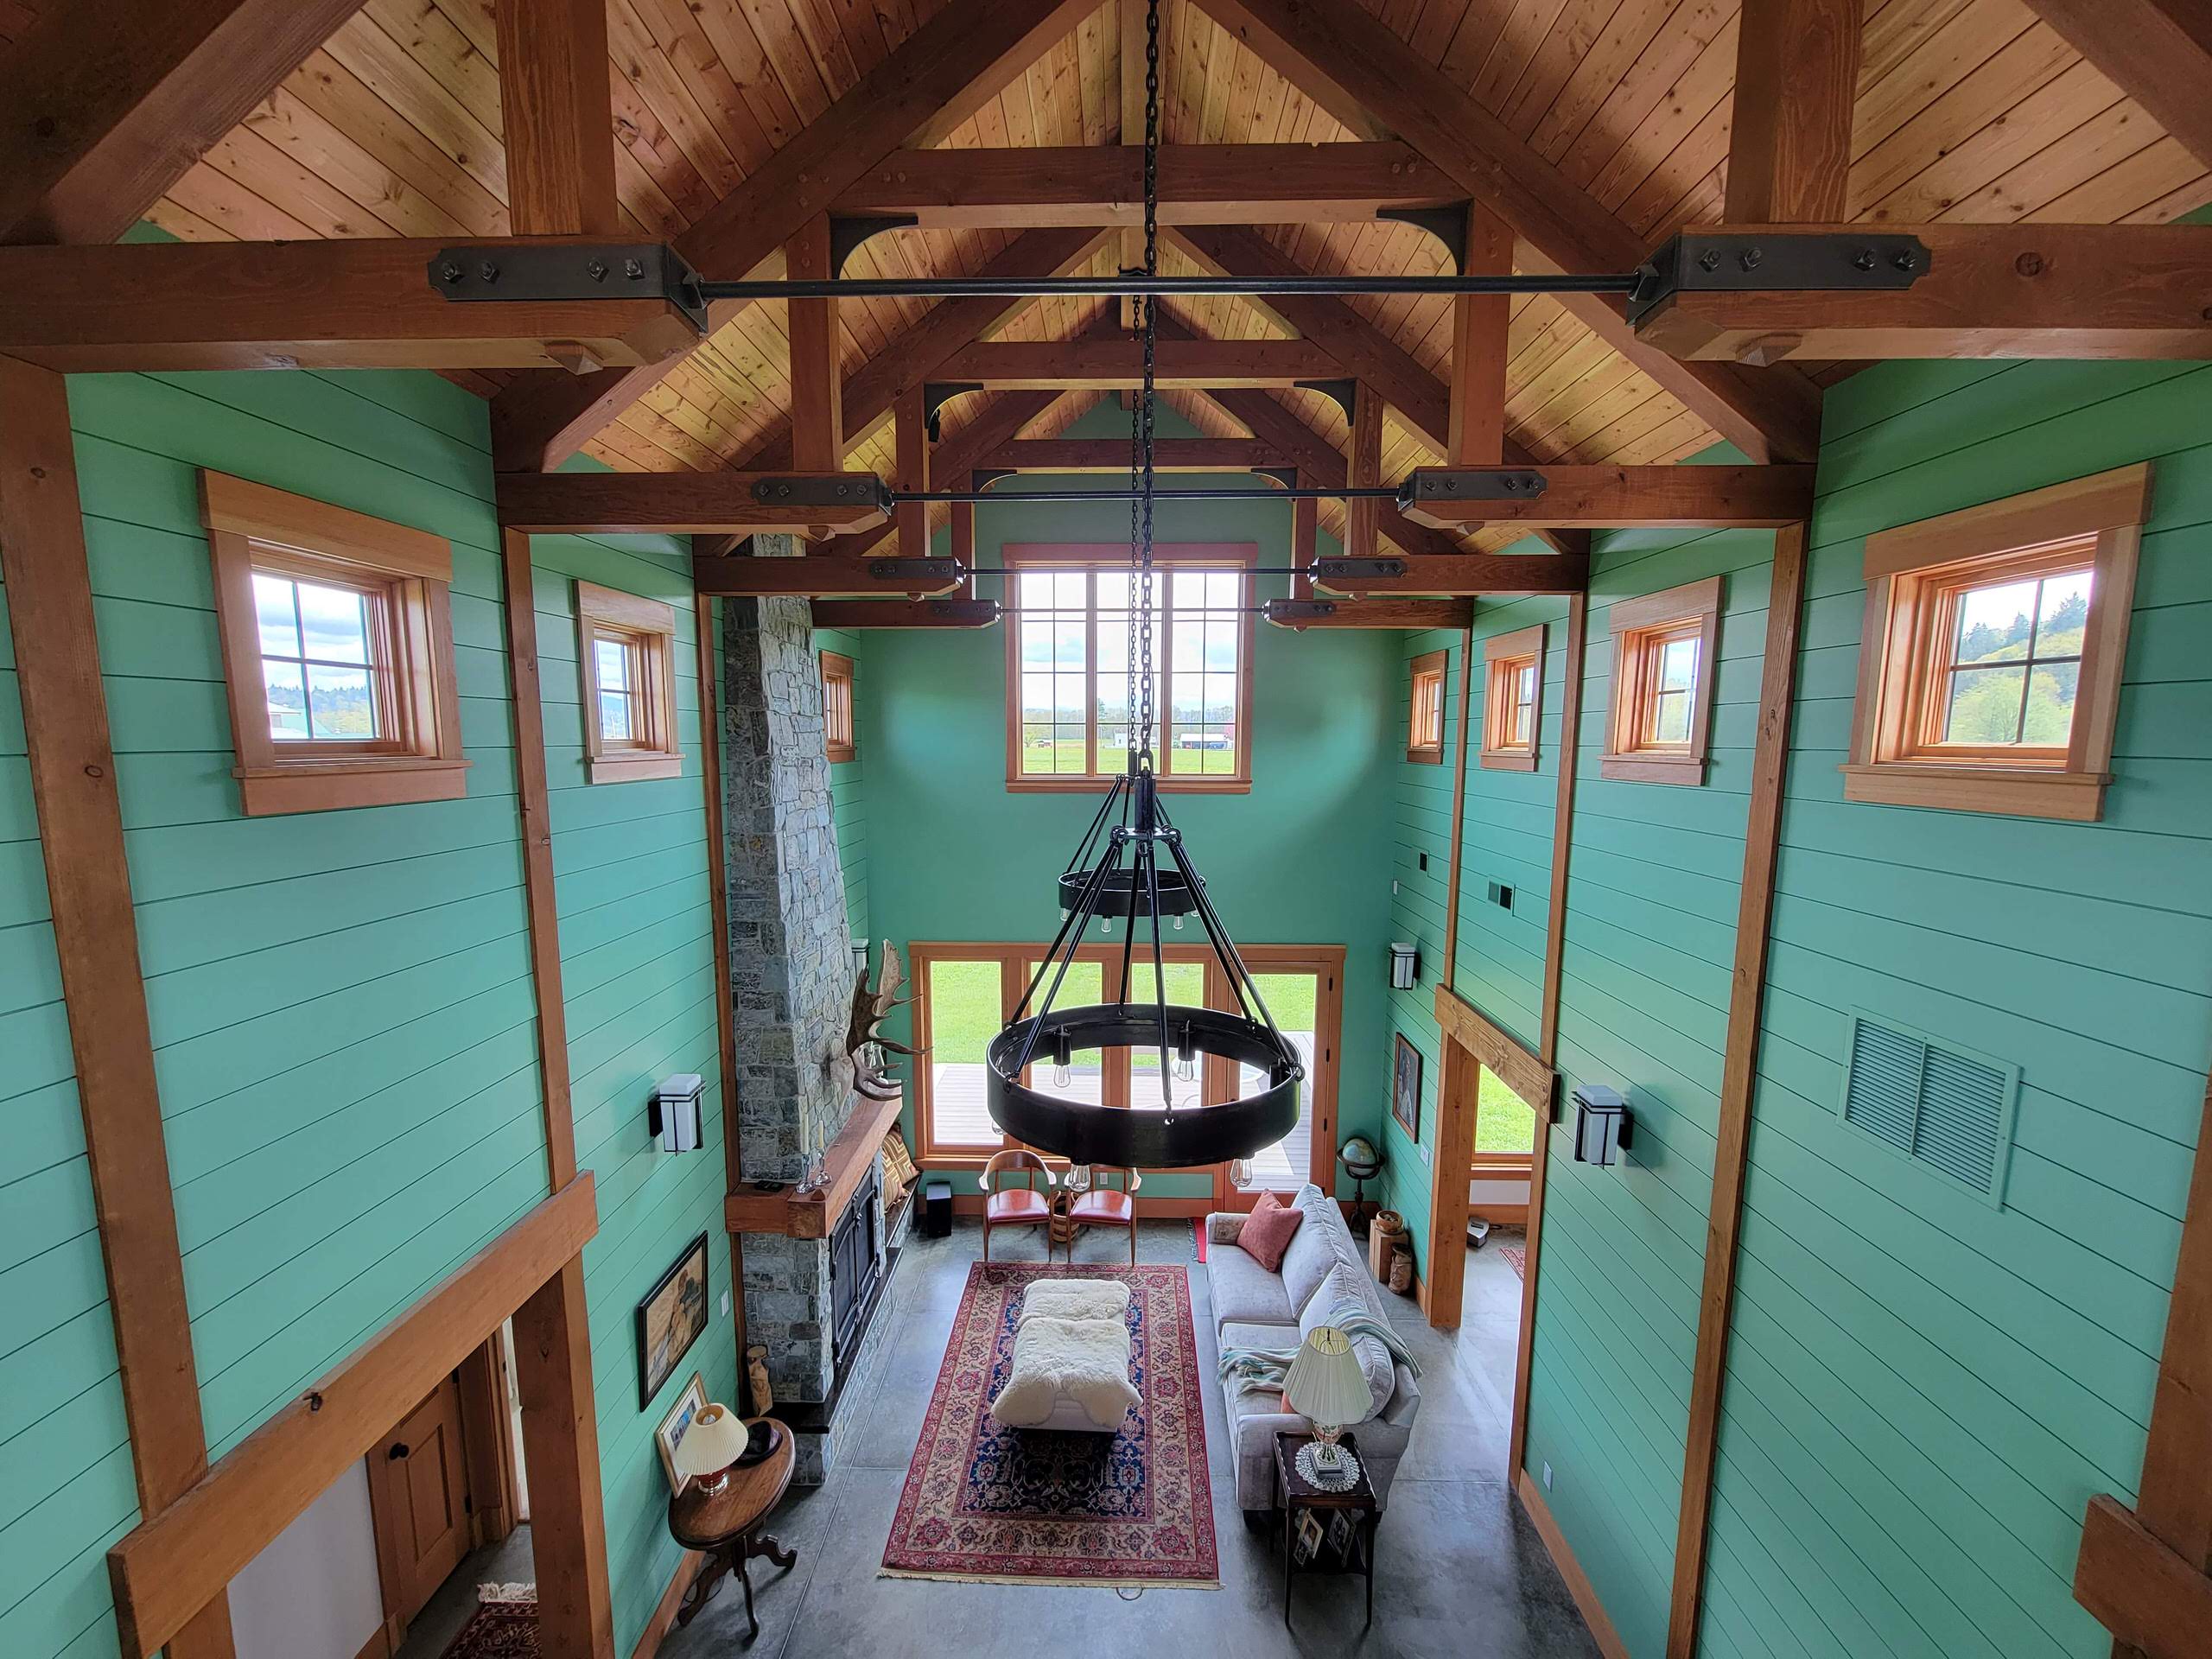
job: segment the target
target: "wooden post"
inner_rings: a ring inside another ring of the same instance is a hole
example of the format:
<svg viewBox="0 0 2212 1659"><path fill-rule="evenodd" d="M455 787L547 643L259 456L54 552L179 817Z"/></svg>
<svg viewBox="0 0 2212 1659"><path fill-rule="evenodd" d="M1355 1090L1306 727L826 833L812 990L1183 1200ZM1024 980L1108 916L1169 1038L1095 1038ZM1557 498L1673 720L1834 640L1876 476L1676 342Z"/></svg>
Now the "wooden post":
<svg viewBox="0 0 2212 1659"><path fill-rule="evenodd" d="M1470 747L1469 720L1473 657L1471 628L1463 631L1460 642L1461 663L1454 760L1454 776L1447 855L1446 911L1440 984L1447 990L1453 988L1462 869L1463 833L1468 753Z"/></svg>
<svg viewBox="0 0 2212 1659"><path fill-rule="evenodd" d="M1741 14L1725 214L1733 223L1821 223L1847 219L1847 184L1860 53L1860 0L1746 0Z"/></svg>
<svg viewBox="0 0 2212 1659"><path fill-rule="evenodd" d="M528 1299L513 1316L536 1578L539 1586L539 1637L544 1659L613 1659L614 1649L583 1269L580 1255Z"/></svg>
<svg viewBox="0 0 2212 1659"><path fill-rule="evenodd" d="M1697 1646L1713 1468L1716 1456L1757 1070L1764 981L1787 762L1806 554L1806 525L1798 523L1776 532L1758 724L1754 752L1714 1165L1709 1199L1702 1287L1687 1437L1667 1649L1669 1659L1694 1659Z"/></svg>
<svg viewBox="0 0 2212 1659"><path fill-rule="evenodd" d="M727 860L724 841L720 747L721 664L715 599L703 594L697 597L696 622L702 779L717 1006L716 1014L726 1196L738 1192L742 1180L741 1141L737 1122L734 1008L729 950ZM743 1262L741 1236L731 1232L728 1237L738 1377L743 1389L747 1328L742 1299Z"/></svg>
<svg viewBox="0 0 2212 1659"><path fill-rule="evenodd" d="M1454 467L1502 464L1503 454L1510 299L1503 296L1460 296L1452 300L1453 337L1447 460ZM1466 275L1510 275L1514 238L1510 226L1485 208L1471 203L1466 216Z"/></svg>
<svg viewBox="0 0 2212 1659"><path fill-rule="evenodd" d="M1380 483L1382 412L1382 398L1363 381L1357 382L1351 424L1348 484L1353 488L1375 486ZM1372 558L1377 553L1382 504L1378 497L1355 498L1346 503L1344 552L1347 557Z"/></svg>
<svg viewBox="0 0 2212 1659"><path fill-rule="evenodd" d="M4 580L28 753L136 1481L142 1515L157 1516L207 1472L206 1442L100 666L64 377L0 358L0 580ZM169 1643L170 1659L229 1659L232 1648L227 1601L215 1597Z"/></svg>
<svg viewBox="0 0 2212 1659"><path fill-rule="evenodd" d="M972 572L975 568L976 545L976 504L971 502L957 502L951 505L950 553ZM972 579L969 586L972 594Z"/></svg>
<svg viewBox="0 0 2212 1659"><path fill-rule="evenodd" d="M924 411L924 391L918 385L900 394L894 405L894 436L898 486L901 490L926 491L929 487L929 442ZM900 504L894 511L899 556L922 559L929 555L929 509L925 503Z"/></svg>
<svg viewBox="0 0 2212 1659"><path fill-rule="evenodd" d="M1310 597L1313 590L1310 571L1318 556L1318 500L1308 496L1294 500L1291 550L1291 563L1298 573L1290 578L1289 596L1295 598ZM1310 482L1302 469L1298 476L1301 486Z"/></svg>
<svg viewBox="0 0 2212 1659"><path fill-rule="evenodd" d="M494 7L510 213L516 234L620 236L624 226L616 195L606 6L598 0L508 0Z"/></svg>
<svg viewBox="0 0 2212 1659"><path fill-rule="evenodd" d="M842 467L842 388L836 302L834 298L787 301L791 386L792 467L798 472L836 471ZM792 281L834 278L827 215L817 215L800 228L785 246L787 276Z"/></svg>
<svg viewBox="0 0 2212 1659"><path fill-rule="evenodd" d="M1482 1065L1475 1054L1447 1030L1441 1034L1435 1128L1430 1176L1430 1217L1423 1309L1432 1325L1452 1329L1460 1323L1465 1268L1465 1224L1469 1171L1471 1166Z"/></svg>

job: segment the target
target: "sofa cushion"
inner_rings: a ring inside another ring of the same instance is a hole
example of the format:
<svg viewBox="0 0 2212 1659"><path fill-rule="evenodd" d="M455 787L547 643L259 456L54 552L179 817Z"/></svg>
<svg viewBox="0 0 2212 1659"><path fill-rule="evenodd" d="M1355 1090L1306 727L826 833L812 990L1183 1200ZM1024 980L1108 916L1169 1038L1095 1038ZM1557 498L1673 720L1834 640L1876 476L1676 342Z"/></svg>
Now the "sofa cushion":
<svg viewBox="0 0 2212 1659"><path fill-rule="evenodd" d="M1281 1279L1262 1267L1240 1249L1226 1248L1211 1252L1206 1265L1211 1293L1212 1314L1217 1328L1235 1319L1294 1328L1297 1315L1287 1300Z"/></svg>
<svg viewBox="0 0 2212 1659"><path fill-rule="evenodd" d="M1306 1218L1303 1210L1281 1205L1272 1193L1262 1193L1239 1230L1237 1243L1242 1249L1270 1273L1280 1273L1288 1245Z"/></svg>
<svg viewBox="0 0 2212 1659"><path fill-rule="evenodd" d="M1316 1328L1345 1317L1344 1309L1371 1314L1376 1313L1364 1292L1367 1281L1357 1269L1342 1264L1333 1270L1309 1300L1299 1320L1299 1334L1301 1341ZM1389 1405L1395 1388L1395 1362L1389 1351L1377 1337L1358 1335L1351 1346L1370 1389L1370 1416Z"/></svg>
<svg viewBox="0 0 2212 1659"><path fill-rule="evenodd" d="M1316 1288L1344 1256L1339 1248L1340 1215L1334 1229L1326 1212L1335 1205L1311 1185L1298 1195L1294 1203L1306 1219L1294 1236L1283 1256L1280 1271L1291 1306L1301 1313Z"/></svg>

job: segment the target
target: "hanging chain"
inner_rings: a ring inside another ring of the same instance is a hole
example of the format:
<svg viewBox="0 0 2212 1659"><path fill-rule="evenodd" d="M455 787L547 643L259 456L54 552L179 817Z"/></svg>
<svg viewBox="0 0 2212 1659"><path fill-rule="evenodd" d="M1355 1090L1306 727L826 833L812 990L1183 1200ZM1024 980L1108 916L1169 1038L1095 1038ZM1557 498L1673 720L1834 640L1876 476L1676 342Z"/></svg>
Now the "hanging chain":
<svg viewBox="0 0 2212 1659"><path fill-rule="evenodd" d="M1139 521L1135 549L1135 643L1140 674L1141 765L1148 771L1154 766L1154 419L1157 328L1156 298L1148 295L1139 297L1142 352L1141 388L1134 427L1140 495L1132 508ZM1159 276L1157 213L1160 130L1160 0L1147 0L1144 167L1144 274L1150 278Z"/></svg>

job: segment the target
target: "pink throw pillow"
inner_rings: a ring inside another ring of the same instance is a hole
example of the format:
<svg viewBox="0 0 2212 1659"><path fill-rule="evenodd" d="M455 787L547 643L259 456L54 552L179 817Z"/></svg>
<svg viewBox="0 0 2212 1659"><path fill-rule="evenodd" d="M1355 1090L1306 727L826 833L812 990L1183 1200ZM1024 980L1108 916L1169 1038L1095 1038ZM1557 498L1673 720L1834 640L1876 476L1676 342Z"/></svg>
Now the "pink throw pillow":
<svg viewBox="0 0 2212 1659"><path fill-rule="evenodd" d="M1282 1205L1272 1193L1264 1193L1243 1223L1236 1242L1268 1272L1279 1272L1289 1243L1305 1217L1298 1208Z"/></svg>

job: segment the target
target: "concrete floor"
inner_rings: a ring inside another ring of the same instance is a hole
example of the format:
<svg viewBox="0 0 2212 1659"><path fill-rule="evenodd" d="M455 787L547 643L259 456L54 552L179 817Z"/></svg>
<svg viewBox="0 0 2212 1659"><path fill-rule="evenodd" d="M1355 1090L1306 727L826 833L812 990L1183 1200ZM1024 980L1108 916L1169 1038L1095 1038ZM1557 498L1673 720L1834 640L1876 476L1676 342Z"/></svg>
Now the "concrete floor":
<svg viewBox="0 0 2212 1659"><path fill-rule="evenodd" d="M1219 1592L1160 1588L1134 1595L1103 1589L944 1583L879 1577L882 1552L970 1263L980 1255L980 1229L964 1222L948 1240L910 1240L851 1407L858 1414L825 1485L787 1498L771 1526L800 1558L786 1574L753 1562L760 1636L749 1650L777 1659L854 1655L855 1659L1029 1659L1080 1641L1108 1652L1203 1653L1209 1659L1276 1659L1287 1650L1317 1656L1354 1652L1410 1659L1595 1659L1598 1652L1541 1540L1503 1481L1521 1281L1494 1245L1470 1254L1465 1323L1453 1334L1431 1331L1410 1300L1394 1300L1394 1321L1423 1366L1421 1411L1380 1528L1373 1626L1363 1631L1363 1583L1357 1576L1301 1578L1295 1585L1287 1649L1278 1534L1249 1529L1236 1505L1214 1365L1209 1288L1188 1222L1161 1223L1141 1230L1141 1260L1192 1262L1222 1582ZM663 1659L704 1659L747 1648L742 1594L728 1585L689 1629L671 1632ZM1077 1244L1077 1262L1125 1260L1123 1241L1096 1234ZM1036 1260L1036 1244L1001 1235L995 1255Z"/></svg>

